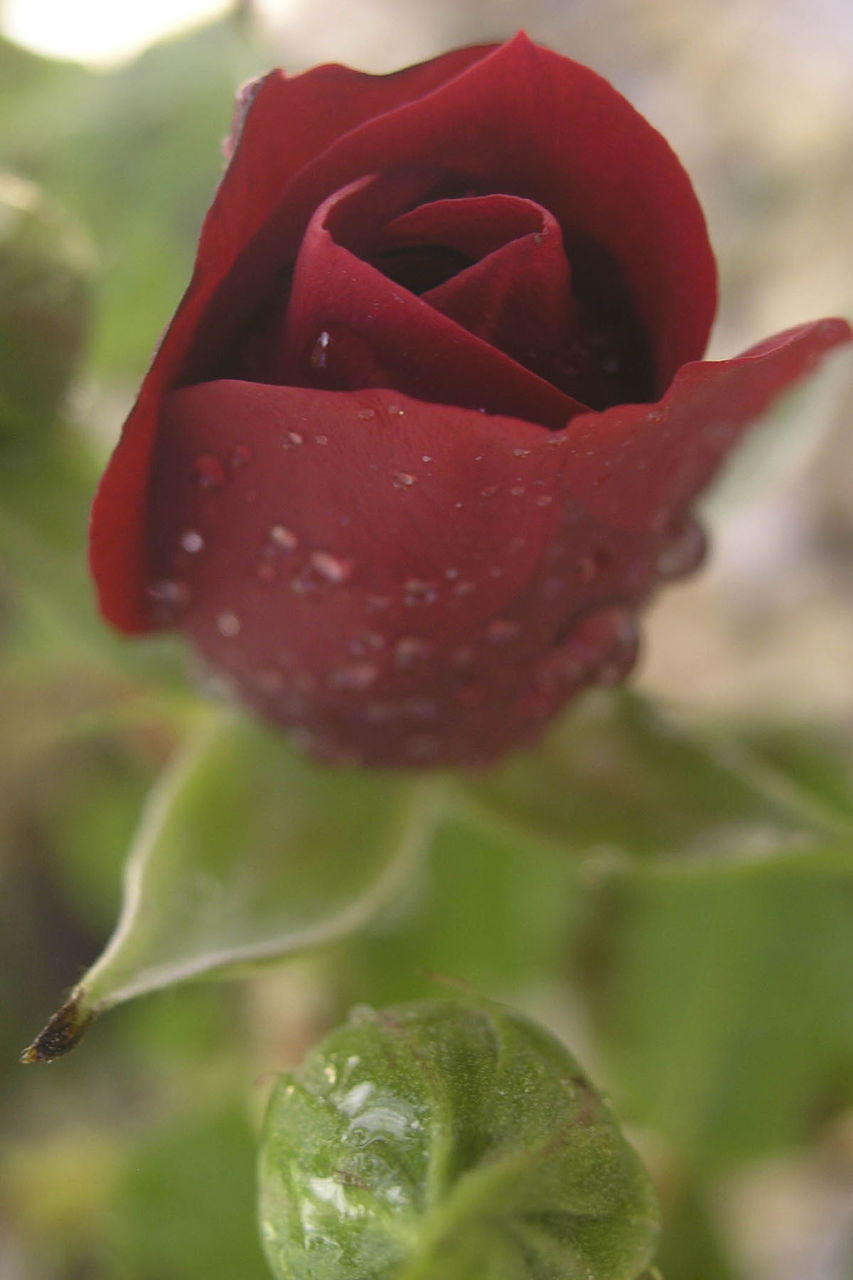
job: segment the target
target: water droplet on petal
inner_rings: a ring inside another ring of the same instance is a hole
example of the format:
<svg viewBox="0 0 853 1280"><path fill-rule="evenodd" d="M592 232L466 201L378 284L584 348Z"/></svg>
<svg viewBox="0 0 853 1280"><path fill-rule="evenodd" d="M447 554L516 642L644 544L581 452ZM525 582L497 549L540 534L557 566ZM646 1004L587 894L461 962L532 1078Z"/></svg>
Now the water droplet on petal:
<svg viewBox="0 0 853 1280"><path fill-rule="evenodd" d="M394 474L392 481L393 486L398 489L403 489L413 486L416 482L416 477L410 473L399 472Z"/></svg>
<svg viewBox="0 0 853 1280"><path fill-rule="evenodd" d="M367 662L341 664L330 673L329 684L335 688L357 692L368 688L376 681L378 670L375 664Z"/></svg>
<svg viewBox="0 0 853 1280"><path fill-rule="evenodd" d="M317 445L324 446L328 445L329 441L328 435L323 434L318 434L314 436L314 440Z"/></svg>
<svg viewBox="0 0 853 1280"><path fill-rule="evenodd" d="M513 455L519 458L526 457L530 455L531 451L530 449L522 448L514 448L512 451Z"/></svg>
<svg viewBox="0 0 853 1280"><path fill-rule="evenodd" d="M221 488L225 482L226 476L225 469L220 458L211 453L201 453L194 460L194 468L200 487L211 490Z"/></svg>
<svg viewBox="0 0 853 1280"><path fill-rule="evenodd" d="M252 451L250 447L244 444L236 444L230 455L229 461L232 469L238 469L246 465L252 458Z"/></svg>
<svg viewBox="0 0 853 1280"><path fill-rule="evenodd" d="M400 670L407 670L428 658L433 648L428 641L420 637L412 636L404 636L397 641L394 646L394 663Z"/></svg>
<svg viewBox="0 0 853 1280"><path fill-rule="evenodd" d="M389 415L398 416L403 416L405 411L399 404L388 404L387 409Z"/></svg>
<svg viewBox="0 0 853 1280"><path fill-rule="evenodd" d="M188 530L180 535L179 543L183 550L191 554L196 554L200 552L204 549L204 539L201 534L194 530Z"/></svg>
<svg viewBox="0 0 853 1280"><path fill-rule="evenodd" d="M146 589L146 594L155 601L161 604L179 606L187 603L189 596L188 588L184 583L171 579L163 579L150 584Z"/></svg>
<svg viewBox="0 0 853 1280"><path fill-rule="evenodd" d="M309 354L309 363L313 369L326 369L328 358L328 350L330 343L330 333L326 330L322 330L318 336Z"/></svg>
<svg viewBox="0 0 853 1280"><path fill-rule="evenodd" d="M269 539L276 547L286 552L292 552L299 546L299 539L295 533L281 524L278 524L271 527L269 531Z"/></svg>
<svg viewBox="0 0 853 1280"><path fill-rule="evenodd" d="M426 580L414 578L410 578L403 584L403 603L410 606L434 604L438 597L436 584Z"/></svg>
<svg viewBox="0 0 853 1280"><path fill-rule="evenodd" d="M610 561L609 555L604 550L593 550L579 560L577 568L577 577L582 584L587 585L598 579L607 567Z"/></svg>
<svg viewBox="0 0 853 1280"><path fill-rule="evenodd" d="M421 455L421 462L428 463L432 461L432 457L429 455Z"/></svg>
<svg viewBox="0 0 853 1280"><path fill-rule="evenodd" d="M310 564L320 577L330 584L337 585L344 583L352 577L353 569L352 561L323 550L312 551L309 557Z"/></svg>
<svg viewBox="0 0 853 1280"><path fill-rule="evenodd" d="M273 668L269 668L259 672L257 679L257 685L259 690L263 693L271 696L280 693L284 687L284 677L281 672Z"/></svg>
<svg viewBox="0 0 853 1280"><path fill-rule="evenodd" d="M692 519L686 519L681 526L668 534L658 554L657 569L661 577L671 579L680 577L693 571L700 565L705 555L707 547L704 531L698 523Z"/></svg>
<svg viewBox="0 0 853 1280"><path fill-rule="evenodd" d="M292 430L287 432L287 437L291 444L295 446L300 446L304 441L304 437L298 432Z"/></svg>
<svg viewBox="0 0 853 1280"><path fill-rule="evenodd" d="M386 641L384 636L377 632L365 631L353 637L348 647L351 653L358 656L376 652L384 648Z"/></svg>
<svg viewBox="0 0 853 1280"><path fill-rule="evenodd" d="M374 409L370 408L364 408L359 410L357 415L359 419L368 420L375 418L376 414Z"/></svg>
<svg viewBox="0 0 853 1280"><path fill-rule="evenodd" d="M486 631L487 637L492 644L504 644L516 640L521 633L521 624L514 620L497 618L492 620L487 624Z"/></svg>
<svg viewBox="0 0 853 1280"><path fill-rule="evenodd" d="M526 491L525 486L517 485L510 488L509 492L511 496L522 496Z"/></svg>
<svg viewBox="0 0 853 1280"><path fill-rule="evenodd" d="M553 499L552 495L543 494L537 497L535 501L535 506L542 508L548 507L552 503Z"/></svg>
<svg viewBox="0 0 853 1280"><path fill-rule="evenodd" d="M242 629L242 625L238 616L230 610L219 613L216 619L216 626L221 635L227 638L232 638L238 635Z"/></svg>
<svg viewBox="0 0 853 1280"><path fill-rule="evenodd" d="M498 485L490 485L480 489L480 496L486 498L495 496L498 491Z"/></svg>

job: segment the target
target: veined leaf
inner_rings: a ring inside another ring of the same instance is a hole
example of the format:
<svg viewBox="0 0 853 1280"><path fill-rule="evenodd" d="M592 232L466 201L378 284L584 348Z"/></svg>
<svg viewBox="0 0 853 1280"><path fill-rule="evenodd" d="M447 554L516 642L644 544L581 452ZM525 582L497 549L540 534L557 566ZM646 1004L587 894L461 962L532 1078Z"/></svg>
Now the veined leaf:
<svg viewBox="0 0 853 1280"><path fill-rule="evenodd" d="M284 737L230 712L215 714L157 784L144 813L127 863L123 909L111 941L25 1056L26 1061L52 1058L74 1046L95 1014L135 996L194 977L286 955L337 940L363 925L402 889L428 840L438 809L436 785L404 776L324 768L310 763L289 747Z"/></svg>
<svg viewBox="0 0 853 1280"><path fill-rule="evenodd" d="M697 865L709 860L765 857L845 840L853 848L853 816L824 794L805 771L787 767L782 759L736 742L684 728L633 694L606 692L590 696L572 710L534 750L512 758L501 768L456 790L460 805L473 805L483 819L516 830L519 839L538 838L580 854L598 853L647 859L661 857Z"/></svg>

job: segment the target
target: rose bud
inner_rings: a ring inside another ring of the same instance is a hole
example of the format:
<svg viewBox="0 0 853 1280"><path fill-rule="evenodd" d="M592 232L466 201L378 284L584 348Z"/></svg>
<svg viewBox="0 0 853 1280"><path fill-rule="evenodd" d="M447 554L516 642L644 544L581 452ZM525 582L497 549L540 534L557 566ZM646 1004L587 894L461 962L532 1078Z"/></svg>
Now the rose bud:
<svg viewBox="0 0 853 1280"><path fill-rule="evenodd" d="M636 615L659 584L696 568L704 540L688 509L748 422L851 333L843 320L823 320L777 335L732 360L699 363L715 310L715 268L703 217L687 176L665 140L599 75L520 36L503 46L460 50L387 77L327 65L291 79L276 70L241 95L226 173L204 225L192 282L151 367L96 498L90 556L104 616L125 633L177 628L250 707L289 727L321 758L395 765L487 761L528 740L583 686L622 679L636 658Z"/></svg>
<svg viewBox="0 0 853 1280"><path fill-rule="evenodd" d="M650 1181L612 1114L564 1046L534 1024L499 1006L448 1000L429 1000L380 1010L359 1008L318 1046L293 1076L282 1076L271 1097L264 1126L260 1164L260 1218L264 1247L273 1275L282 1280L534 1280L541 1277L635 1280L649 1263L657 1238L657 1207Z"/></svg>

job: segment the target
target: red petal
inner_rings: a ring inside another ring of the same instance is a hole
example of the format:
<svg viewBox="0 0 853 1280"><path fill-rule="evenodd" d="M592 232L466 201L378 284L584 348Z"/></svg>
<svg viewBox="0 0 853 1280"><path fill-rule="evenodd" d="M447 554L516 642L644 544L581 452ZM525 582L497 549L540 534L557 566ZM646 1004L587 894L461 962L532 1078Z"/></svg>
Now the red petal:
<svg viewBox="0 0 853 1280"><path fill-rule="evenodd" d="M196 358L187 371L187 382L212 376L208 357L218 342L227 348L226 322L238 327L261 298L270 264L292 261L302 233L314 210L329 194L361 176L409 166L435 166L468 179L475 188L529 197L549 210L562 226L569 258L578 277L586 259L593 294L600 268L588 242L603 248L621 270L654 349L659 389L664 389L682 363L702 354L715 308L715 269L702 214L686 173L666 142L611 85L587 68L540 47L519 35L428 95L372 119L338 139L304 169L289 188L285 200L244 255L237 276L218 298L207 330L199 335Z"/></svg>
<svg viewBox="0 0 853 1280"><path fill-rule="evenodd" d="M433 90L485 55L486 47L454 51L431 61L388 76L373 76L339 66L321 66L293 79L276 70L245 92L238 103L236 146L202 230L193 278L149 371L95 499L91 523L90 562L99 591L101 612L118 628L130 632L147 629L142 594L144 572L142 543L147 481L163 395L175 383L211 299L244 248L281 199L289 182L311 159L348 131Z"/></svg>
<svg viewBox="0 0 853 1280"><path fill-rule="evenodd" d="M621 405L596 415L575 417L564 433L573 458L566 472L567 493L581 502L597 518L624 530L666 525L671 513L687 504L708 482L745 427L749 426L777 396L815 368L824 353L851 339L851 329L844 320L830 318L783 332L731 360L687 364L677 375L669 391L657 405Z"/></svg>
<svg viewBox="0 0 853 1280"><path fill-rule="evenodd" d="M175 391L167 403L152 489L149 600L152 624L176 626L243 699L271 719L302 729L312 750L326 758L400 764L484 761L536 736L543 722L585 683L622 678L637 653L633 616L659 578L689 570L701 553L701 540L683 517L668 528L626 532L593 518L581 502L565 499L573 459L564 433L547 433L530 424L412 400L389 391L339 393L222 381Z"/></svg>
<svg viewBox="0 0 853 1280"><path fill-rule="evenodd" d="M559 428L584 406L534 374L336 243L326 226L350 202L372 194L359 183L321 205L303 237L293 279L278 368L266 359L264 381L339 389L382 386L429 401L517 417Z"/></svg>

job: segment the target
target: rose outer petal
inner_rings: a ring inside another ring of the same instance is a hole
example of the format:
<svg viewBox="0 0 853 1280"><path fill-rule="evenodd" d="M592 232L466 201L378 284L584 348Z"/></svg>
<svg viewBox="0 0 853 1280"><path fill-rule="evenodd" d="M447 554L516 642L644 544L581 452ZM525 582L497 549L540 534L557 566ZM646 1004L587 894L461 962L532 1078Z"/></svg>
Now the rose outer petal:
<svg viewBox="0 0 853 1280"><path fill-rule="evenodd" d="M167 402L151 493L148 597L151 623L179 628L240 697L270 719L301 729L305 745L324 758L390 765L486 761L537 735L542 723L585 683L622 678L633 661L637 647L632 615L657 580L659 554L672 544L672 530L628 534L602 526L577 502L565 501L566 433L548 433L530 423L420 402L386 391L339 393L220 381L176 391Z"/></svg>
<svg viewBox="0 0 853 1280"><path fill-rule="evenodd" d="M176 382L211 300L246 246L279 203L296 173L337 139L376 115L382 115L429 93L482 58L493 45L458 50L387 76L376 76L335 65L321 66L292 79L278 69L244 90L239 99L231 142L232 157L202 227L192 280L156 354L96 496L90 524L90 566L98 589L101 612L114 626L131 634L148 628L143 589L145 577L144 548L148 474L160 418L162 398Z"/></svg>
<svg viewBox="0 0 853 1280"><path fill-rule="evenodd" d="M826 352L851 339L851 327L842 319L825 319L780 333L735 358L716 362L697 362L684 365L666 395L656 405L621 405L594 415L582 415L572 420L565 433L572 459L566 473L567 494L583 502L590 514L614 527L629 530L664 526L674 512L682 508L706 485L744 429L763 413L773 400L814 369Z"/></svg>
<svg viewBox="0 0 853 1280"><path fill-rule="evenodd" d="M305 226L316 208L334 191L365 175L413 166L434 166L468 179L475 188L528 197L549 210L563 227L568 256L576 271L584 243L595 241L622 269L655 355L658 389L663 390L682 363L699 356L704 348L716 305L715 267L702 212L685 171L664 138L608 83L591 70L535 45L522 34L488 53L432 93L372 119L340 137L300 172L261 232L245 250L234 276L217 296L185 372L187 382L210 378L229 347L230 333L242 327L263 296L271 264L292 261ZM269 145L274 145L273 131L286 126L278 119L271 123ZM578 236L577 254L570 235Z"/></svg>

